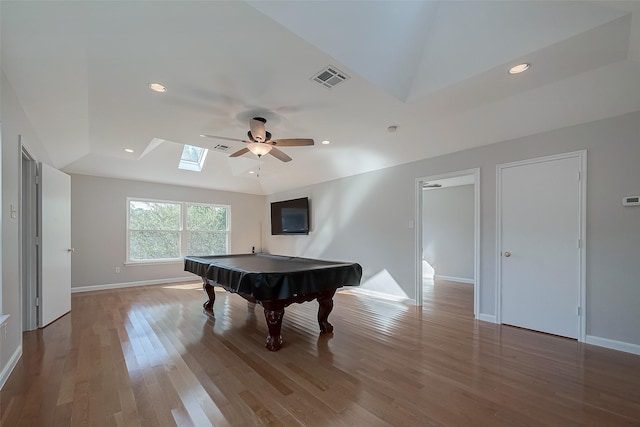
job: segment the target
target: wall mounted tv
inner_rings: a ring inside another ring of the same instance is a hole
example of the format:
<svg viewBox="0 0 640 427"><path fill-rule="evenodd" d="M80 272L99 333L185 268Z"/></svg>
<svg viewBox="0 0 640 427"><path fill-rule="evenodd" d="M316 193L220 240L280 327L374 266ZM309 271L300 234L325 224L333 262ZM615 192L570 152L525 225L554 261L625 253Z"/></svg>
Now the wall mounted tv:
<svg viewBox="0 0 640 427"><path fill-rule="evenodd" d="M275 202L271 202L271 235L309 235L309 202L307 197L297 199Z"/></svg>

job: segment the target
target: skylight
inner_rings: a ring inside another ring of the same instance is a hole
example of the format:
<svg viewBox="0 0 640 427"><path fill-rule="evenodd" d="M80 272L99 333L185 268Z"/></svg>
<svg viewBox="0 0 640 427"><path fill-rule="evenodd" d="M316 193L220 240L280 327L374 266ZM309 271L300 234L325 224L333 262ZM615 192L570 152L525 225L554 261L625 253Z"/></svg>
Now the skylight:
<svg viewBox="0 0 640 427"><path fill-rule="evenodd" d="M200 172L204 163L208 150L200 147L188 145L184 144L183 150L178 168L180 169Z"/></svg>

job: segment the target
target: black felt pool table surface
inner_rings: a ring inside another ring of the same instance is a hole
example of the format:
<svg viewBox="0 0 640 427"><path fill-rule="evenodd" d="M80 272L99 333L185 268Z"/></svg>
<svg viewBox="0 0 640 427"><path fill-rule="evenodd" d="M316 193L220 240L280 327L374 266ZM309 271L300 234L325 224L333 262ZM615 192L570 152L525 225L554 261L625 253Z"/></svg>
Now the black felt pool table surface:
<svg viewBox="0 0 640 427"><path fill-rule="evenodd" d="M264 254L239 254L237 255L198 256L185 256L185 270L211 280L233 292L248 294L259 300L273 300L290 298L296 296L344 286L358 286L362 273L362 267L356 263L328 261L315 259Z"/></svg>

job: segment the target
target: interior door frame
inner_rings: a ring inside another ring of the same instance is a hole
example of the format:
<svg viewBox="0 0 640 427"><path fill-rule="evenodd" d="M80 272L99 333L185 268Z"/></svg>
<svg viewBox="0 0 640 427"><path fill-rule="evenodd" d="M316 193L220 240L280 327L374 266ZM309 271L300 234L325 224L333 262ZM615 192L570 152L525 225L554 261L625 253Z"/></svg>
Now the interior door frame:
<svg viewBox="0 0 640 427"><path fill-rule="evenodd" d="M570 158L577 158L579 162L579 192L578 196L579 214L579 228L580 232L579 243L579 272L578 323L578 342L586 342L586 320L587 316L586 295L586 206L587 172L587 150L578 151L535 158L496 165L496 282L496 322L502 325L502 223L502 185L501 178L503 169Z"/></svg>
<svg viewBox="0 0 640 427"><path fill-rule="evenodd" d="M472 175L474 178L474 316L477 320L480 316L480 291L481 287L480 274L480 174L480 168L475 168L431 176L415 178L415 191L416 219L414 223L415 235L415 300L417 306L422 306L423 295L422 260L422 244L423 190L423 183L431 181Z"/></svg>
<svg viewBox="0 0 640 427"><path fill-rule="evenodd" d="M22 331L37 329L40 322L38 305L36 301L39 296L39 237L38 180L39 170L38 163L28 150L22 143L22 139L19 135L19 142L21 151L20 172L19 205L21 211L20 216L19 239L19 255L21 292L22 320ZM28 171L23 167L28 163Z"/></svg>

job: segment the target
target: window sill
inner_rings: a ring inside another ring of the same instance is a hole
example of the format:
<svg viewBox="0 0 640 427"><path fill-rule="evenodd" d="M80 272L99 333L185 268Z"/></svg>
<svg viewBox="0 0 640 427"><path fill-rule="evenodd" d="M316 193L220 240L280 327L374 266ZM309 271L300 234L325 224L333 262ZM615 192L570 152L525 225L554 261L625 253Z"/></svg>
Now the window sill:
<svg viewBox="0 0 640 427"><path fill-rule="evenodd" d="M7 321L10 316L8 315L0 315L0 327Z"/></svg>
<svg viewBox="0 0 640 427"><path fill-rule="evenodd" d="M128 267L137 266L163 265L172 264L182 264L184 261L184 259L179 259L177 260L172 260L154 261L132 262L125 262L124 265Z"/></svg>

